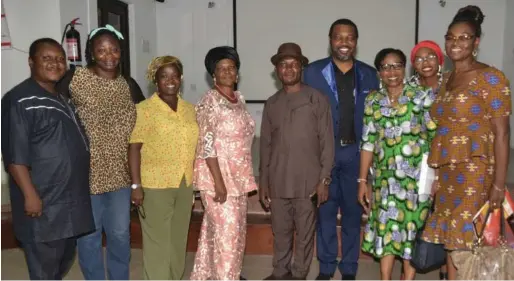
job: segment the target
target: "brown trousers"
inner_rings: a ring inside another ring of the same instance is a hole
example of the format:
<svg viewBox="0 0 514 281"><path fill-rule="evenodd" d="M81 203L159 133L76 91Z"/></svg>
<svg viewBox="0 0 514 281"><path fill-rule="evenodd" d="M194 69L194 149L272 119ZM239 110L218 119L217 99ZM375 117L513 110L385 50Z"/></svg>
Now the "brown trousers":
<svg viewBox="0 0 514 281"><path fill-rule="evenodd" d="M274 237L273 275L277 277L281 277L289 273L294 277L305 278L309 272L309 268L313 258L316 214L316 209L310 199L287 199L275 198L271 200L271 213L272 229ZM291 268L293 253L293 240L294 242L294 263Z"/></svg>

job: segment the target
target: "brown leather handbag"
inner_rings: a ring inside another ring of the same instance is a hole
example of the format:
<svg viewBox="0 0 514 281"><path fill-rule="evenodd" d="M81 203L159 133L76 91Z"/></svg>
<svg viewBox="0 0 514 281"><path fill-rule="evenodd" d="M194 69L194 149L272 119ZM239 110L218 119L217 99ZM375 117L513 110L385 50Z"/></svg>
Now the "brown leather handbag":
<svg viewBox="0 0 514 281"><path fill-rule="evenodd" d="M479 234L474 225L474 231L476 238L474 245L471 251L452 251L451 256L454 264L457 269L457 279L462 280L514 280L514 249L507 244L505 238L505 226L504 211L502 207L500 210L501 215L500 224L500 232L498 246L494 247L484 245L483 240L483 234L486 224L485 222L482 229ZM489 209L485 220L486 223L491 213L491 209Z"/></svg>

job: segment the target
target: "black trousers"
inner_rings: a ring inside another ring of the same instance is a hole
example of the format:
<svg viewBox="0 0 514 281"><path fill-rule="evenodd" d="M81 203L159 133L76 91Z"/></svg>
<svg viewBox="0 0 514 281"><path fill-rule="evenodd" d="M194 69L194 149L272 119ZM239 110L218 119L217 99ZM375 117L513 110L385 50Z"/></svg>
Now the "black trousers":
<svg viewBox="0 0 514 281"><path fill-rule="evenodd" d="M29 273L30 280L61 280L71 267L72 266L76 250L76 237L46 242L21 243L24 251Z"/></svg>

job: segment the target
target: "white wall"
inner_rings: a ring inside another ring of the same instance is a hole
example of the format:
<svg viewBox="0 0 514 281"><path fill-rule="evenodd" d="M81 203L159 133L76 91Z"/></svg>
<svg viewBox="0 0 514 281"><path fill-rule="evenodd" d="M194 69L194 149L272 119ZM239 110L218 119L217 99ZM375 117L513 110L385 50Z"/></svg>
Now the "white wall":
<svg viewBox="0 0 514 281"><path fill-rule="evenodd" d="M514 15L514 1L508 0L510 1L506 1L505 16L505 30L504 34L503 55L503 70L509 79L511 83L511 90L514 90ZM511 117L511 147L514 147L514 114ZM511 165L514 165L512 162Z"/></svg>
<svg viewBox="0 0 514 281"><path fill-rule="evenodd" d="M56 11L59 11L59 0L34 1L35 0L3 0L7 20L13 47L20 50L11 49L1 51L1 90L2 96L13 87L30 76L30 71L28 65L28 53L30 44L36 39L42 37L49 37L59 41L60 39L60 17L56 15ZM2 189L1 196L1 203L5 204L9 202L8 184L8 177L3 168L2 163L1 174ZM30 9L26 8L30 5Z"/></svg>
<svg viewBox="0 0 514 281"><path fill-rule="evenodd" d="M23 51L14 50L14 49L1 51L2 58L1 63L2 70L1 81L1 89L2 95L29 76L28 57L29 45L36 39L43 37L49 37L59 41L61 34L60 30L61 22L59 14L59 10L60 0L47 0L43 1L25 0L2 0L5 10L9 29L13 47Z"/></svg>
<svg viewBox="0 0 514 281"><path fill-rule="evenodd" d="M439 1L429 0L420 0L420 4L419 9L420 13L419 18L419 41L426 40L431 40L435 41L444 49L444 39L448 26L459 9L468 5L478 5L486 16L482 26L482 40L479 48L478 59L483 62L494 66L500 69L503 67L503 46L506 15L505 11L506 7L506 2L512 2L512 0L447 0L444 8L440 6Z"/></svg>
<svg viewBox="0 0 514 281"><path fill-rule="evenodd" d="M265 100L276 92L281 86L275 77L274 67L270 61L271 56L275 54L281 43L288 42L295 42L302 48L302 52L312 61L324 58L329 55L329 39L328 35L330 26L335 20L342 18L348 18L355 22L359 30L359 37L356 57L372 66L376 55L382 48L391 47L400 49L407 54L415 44L415 1L395 0L382 1L372 0L326 0L322 1L304 0L270 0L248 1L237 1L237 44L241 59L241 77L240 88L247 99L258 100Z"/></svg>
<svg viewBox="0 0 514 281"><path fill-rule="evenodd" d="M172 55L178 57L184 65L184 81L182 87L184 98L195 103L210 87L211 78L207 77L204 63L204 59L209 49L216 46L225 45L233 46L233 39L232 0L216 0L212 1L204 0L187 1L183 0L167 0L163 3L157 3L156 19L157 23L157 55ZM213 8L209 8L209 2L215 3Z"/></svg>
<svg viewBox="0 0 514 281"><path fill-rule="evenodd" d="M486 16L482 26L482 36L478 54L478 59L483 62L494 66L504 71L511 81L514 81L514 16L514 1L510 0L447 0L444 8L440 6L439 1L429 0L420 0L419 35L419 41L428 39L436 41L444 49L444 36L451 21L459 8L469 5L478 5ZM511 118L511 131L514 132L514 115ZM451 68L451 63L446 59L446 69ZM514 147L514 137L511 137L511 147ZM436 14L439 19L434 21Z"/></svg>
<svg viewBox="0 0 514 281"><path fill-rule="evenodd" d="M148 82L145 77L148 64L156 55L157 45L156 12L156 1L150 0L121 0L129 5L129 27L131 67L131 76L136 80L146 96L152 95ZM144 40L149 41L149 49L144 51L143 44ZM96 0L87 0L90 1L98 1Z"/></svg>

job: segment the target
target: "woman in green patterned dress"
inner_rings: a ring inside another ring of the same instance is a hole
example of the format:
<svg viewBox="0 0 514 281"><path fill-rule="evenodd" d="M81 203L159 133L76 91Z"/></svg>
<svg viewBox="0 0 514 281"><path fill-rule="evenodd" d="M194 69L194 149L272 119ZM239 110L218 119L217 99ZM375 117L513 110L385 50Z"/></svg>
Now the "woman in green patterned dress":
<svg viewBox="0 0 514 281"><path fill-rule="evenodd" d="M380 260L381 276L382 280L390 280L395 257L402 258L405 279L412 280L415 276L415 271L410 262L417 231L421 229L430 209L430 195L418 195L418 181L423 154L428 152L430 141L435 132L435 124L427 113L435 97L431 90L420 87L412 86L405 82L405 73L406 57L402 51L388 48L380 51L375 58L375 66L379 71L381 82L380 90L371 92L366 99L364 117L364 123L361 147L361 156L358 199L370 217L364 233L363 251L371 254ZM373 172L372 192L368 191L367 176L371 167Z"/></svg>

